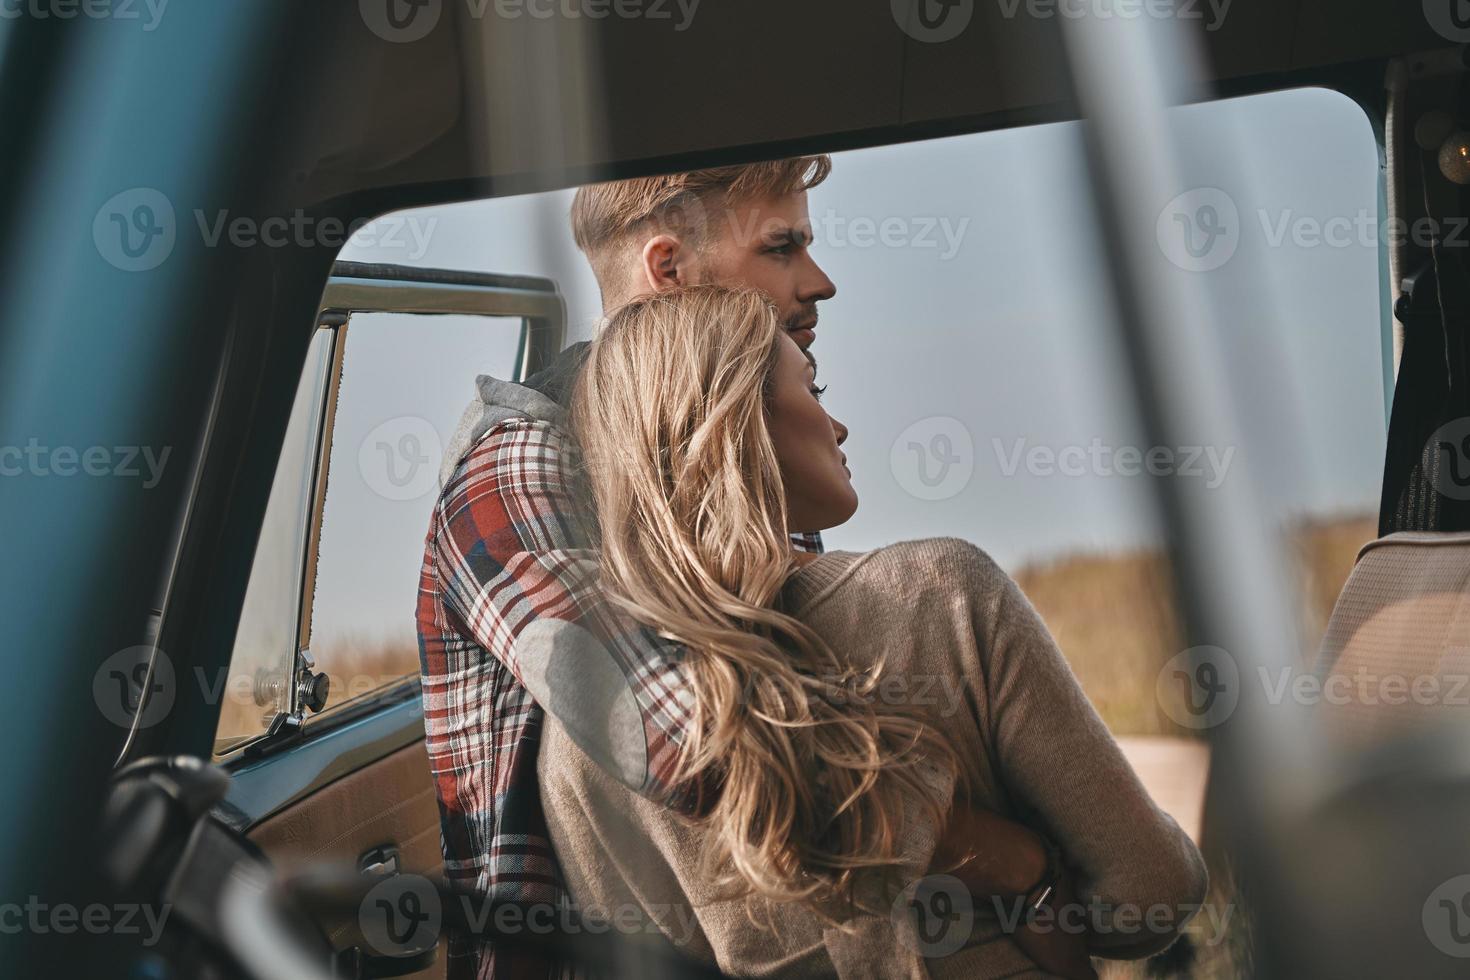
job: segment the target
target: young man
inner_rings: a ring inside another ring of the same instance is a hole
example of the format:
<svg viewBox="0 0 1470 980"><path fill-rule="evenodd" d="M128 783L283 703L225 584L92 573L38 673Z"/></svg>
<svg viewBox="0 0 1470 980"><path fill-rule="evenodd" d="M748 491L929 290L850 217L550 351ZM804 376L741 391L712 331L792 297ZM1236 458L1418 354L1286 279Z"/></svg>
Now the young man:
<svg viewBox="0 0 1470 980"><path fill-rule="evenodd" d="M422 567L417 611L427 746L439 799L446 873L452 886L475 895L526 903L547 912L564 898L561 877L547 834L535 769L544 711L552 714L588 756L638 793L689 813L698 809L698 787L674 786L672 776L692 704L680 649L608 607L597 592L597 556L569 474L577 452L564 428L563 404L586 349L575 344L546 371L519 386L485 376L446 453ZM640 295L688 283L742 284L762 290L776 303L792 336L805 349L815 340L819 303L835 295L835 287L811 256L807 191L827 178L831 160L818 156L609 183L580 189L572 207L573 234L595 270L606 312ZM516 951L456 942L450 948L450 976L548 975L556 965ZM805 550L821 550L816 535L802 535L792 543Z"/></svg>

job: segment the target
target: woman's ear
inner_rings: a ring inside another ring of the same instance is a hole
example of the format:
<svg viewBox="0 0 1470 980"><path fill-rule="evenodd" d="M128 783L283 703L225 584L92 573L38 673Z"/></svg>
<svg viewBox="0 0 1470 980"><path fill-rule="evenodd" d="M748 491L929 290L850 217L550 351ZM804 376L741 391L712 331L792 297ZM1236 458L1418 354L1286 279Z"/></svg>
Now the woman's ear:
<svg viewBox="0 0 1470 980"><path fill-rule="evenodd" d="M686 283L689 277L682 264L684 250L679 238L669 234L660 234L646 241L641 254L641 267L645 284L650 292L660 292Z"/></svg>

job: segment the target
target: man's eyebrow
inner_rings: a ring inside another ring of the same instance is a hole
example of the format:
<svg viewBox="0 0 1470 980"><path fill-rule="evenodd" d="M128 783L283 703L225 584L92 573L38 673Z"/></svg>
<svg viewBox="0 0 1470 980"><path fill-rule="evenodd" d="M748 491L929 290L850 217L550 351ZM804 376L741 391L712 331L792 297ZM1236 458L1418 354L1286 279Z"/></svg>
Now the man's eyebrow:
<svg viewBox="0 0 1470 980"><path fill-rule="evenodd" d="M786 226L774 230L767 238L768 244L775 245L790 244L802 247L810 245L814 237L812 232L808 227Z"/></svg>

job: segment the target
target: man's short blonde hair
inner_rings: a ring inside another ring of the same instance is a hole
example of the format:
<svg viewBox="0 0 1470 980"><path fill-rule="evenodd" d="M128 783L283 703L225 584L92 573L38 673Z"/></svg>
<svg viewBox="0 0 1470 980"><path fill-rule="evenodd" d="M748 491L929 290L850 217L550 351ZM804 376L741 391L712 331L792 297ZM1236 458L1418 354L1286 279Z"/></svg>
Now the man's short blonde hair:
<svg viewBox="0 0 1470 980"><path fill-rule="evenodd" d="M632 274L621 248L638 232L660 227L693 237L692 245L702 246L712 218L725 210L753 200L802 192L822 183L831 172L831 159L826 154L587 185L577 190L570 213L575 244L587 255L605 295L617 291L621 282Z"/></svg>

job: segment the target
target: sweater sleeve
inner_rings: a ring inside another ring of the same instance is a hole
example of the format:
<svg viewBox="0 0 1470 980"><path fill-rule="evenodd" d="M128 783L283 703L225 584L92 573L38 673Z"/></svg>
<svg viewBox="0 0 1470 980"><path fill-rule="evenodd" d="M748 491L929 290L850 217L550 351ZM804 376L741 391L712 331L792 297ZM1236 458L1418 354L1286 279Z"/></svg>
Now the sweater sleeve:
<svg viewBox="0 0 1470 980"><path fill-rule="evenodd" d="M1039 830L1055 842L1076 874L1078 901L1086 906L1090 950L1100 956L1143 957L1168 947L1204 900L1207 872L1200 851L1175 821L1155 805L1111 734L1087 698L1041 618L1013 580L979 549L967 544L973 633L980 643L987 690L989 736L1006 790Z"/></svg>

